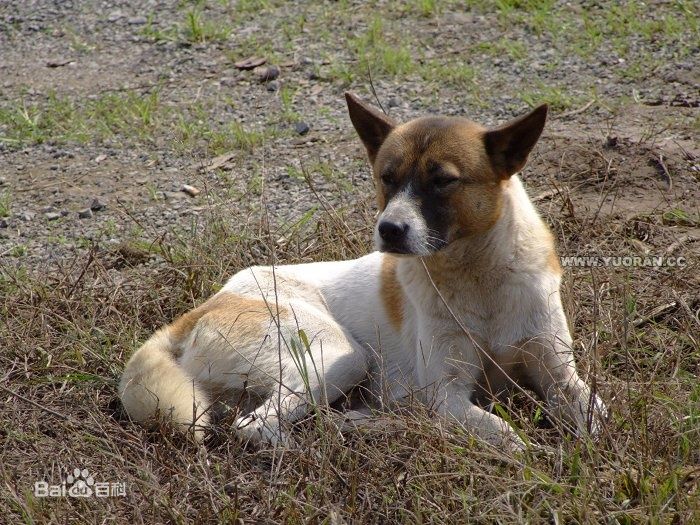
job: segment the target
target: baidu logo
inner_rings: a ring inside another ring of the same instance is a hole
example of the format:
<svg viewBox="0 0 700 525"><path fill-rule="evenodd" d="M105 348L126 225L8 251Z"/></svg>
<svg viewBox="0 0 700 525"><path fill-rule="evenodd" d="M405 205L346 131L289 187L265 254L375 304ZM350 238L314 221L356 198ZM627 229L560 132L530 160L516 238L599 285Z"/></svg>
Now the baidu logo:
<svg viewBox="0 0 700 525"><path fill-rule="evenodd" d="M101 498L108 497L117 497L126 495L126 482L96 482L94 478L87 469L74 468L72 473L68 474L62 483L55 485L51 485L45 481L39 481L34 483L34 495L41 498L46 497L67 497L84 498L97 497Z"/></svg>

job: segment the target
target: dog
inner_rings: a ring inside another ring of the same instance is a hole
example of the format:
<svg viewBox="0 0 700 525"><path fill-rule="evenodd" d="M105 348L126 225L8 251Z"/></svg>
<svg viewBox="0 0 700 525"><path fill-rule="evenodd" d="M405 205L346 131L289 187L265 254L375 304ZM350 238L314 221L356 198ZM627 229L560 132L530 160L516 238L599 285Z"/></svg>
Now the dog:
<svg viewBox="0 0 700 525"><path fill-rule="evenodd" d="M552 234L531 203L518 176L544 128L547 112L546 104L497 128L485 128L465 118L430 116L399 124L350 93L345 93L350 118L366 150L374 175L379 213L373 236L377 251L355 260L279 266L256 266L238 272L213 297L155 333L127 362L119 387L121 401L132 419L144 423L160 413L201 440L212 416L212 404L223 399L244 408L235 422L236 432L247 441L275 445L288 442L291 425L321 403L334 403L362 383L375 401L388 405L417 397L442 416L455 420L489 443L522 448L524 443L511 426L478 401L485 396L497 399L515 388L536 393L550 418L576 433L598 433L606 413L604 402L576 373L571 338L560 296L561 269Z"/></svg>

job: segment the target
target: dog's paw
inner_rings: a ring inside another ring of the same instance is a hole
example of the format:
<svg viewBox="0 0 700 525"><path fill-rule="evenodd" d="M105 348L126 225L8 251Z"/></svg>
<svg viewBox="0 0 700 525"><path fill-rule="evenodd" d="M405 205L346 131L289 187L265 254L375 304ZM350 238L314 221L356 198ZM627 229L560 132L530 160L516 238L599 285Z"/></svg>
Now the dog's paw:
<svg viewBox="0 0 700 525"><path fill-rule="evenodd" d="M287 433L282 430L279 421L270 421L262 418L254 413L250 413L240 417L235 421L234 426L237 434L247 443L255 445L265 444L273 447L286 446L291 445L291 440Z"/></svg>
<svg viewBox="0 0 700 525"><path fill-rule="evenodd" d="M602 434L605 422L608 420L609 412L605 404L599 396L595 395L589 407L589 416L586 422L587 429L590 436L595 439L600 437Z"/></svg>

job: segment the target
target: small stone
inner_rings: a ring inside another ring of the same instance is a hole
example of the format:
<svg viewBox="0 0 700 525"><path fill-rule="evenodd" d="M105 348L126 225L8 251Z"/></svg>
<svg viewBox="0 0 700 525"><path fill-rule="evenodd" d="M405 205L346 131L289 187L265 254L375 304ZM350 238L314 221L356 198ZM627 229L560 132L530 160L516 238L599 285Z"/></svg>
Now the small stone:
<svg viewBox="0 0 700 525"><path fill-rule="evenodd" d="M19 214L19 217L21 221L27 222L31 221L35 218L36 214L33 212L28 211L24 211Z"/></svg>
<svg viewBox="0 0 700 525"><path fill-rule="evenodd" d="M47 220L51 221L59 219L61 216L61 214L56 212L48 212L44 214L44 215Z"/></svg>
<svg viewBox="0 0 700 525"><path fill-rule="evenodd" d="M314 64L314 60L309 57L301 57L300 62L303 65L310 65Z"/></svg>
<svg viewBox="0 0 700 525"><path fill-rule="evenodd" d="M147 22L147 18L143 16L134 16L136 17L131 17L126 21L130 25L145 25Z"/></svg>
<svg viewBox="0 0 700 525"><path fill-rule="evenodd" d="M0 177L0 186L1 186L5 185L7 181L6 177Z"/></svg>
<svg viewBox="0 0 700 525"><path fill-rule="evenodd" d="M9 226L9 221L5 218L0 218L0 229L8 228Z"/></svg>
<svg viewBox="0 0 700 525"><path fill-rule="evenodd" d="M84 219L91 218L93 215L93 211L89 208L87 208L82 210L78 211L78 216L80 219Z"/></svg>
<svg viewBox="0 0 700 525"><path fill-rule="evenodd" d="M201 192L199 189L195 187L190 185L184 184L181 189L181 191L192 197L194 197L200 194Z"/></svg>
<svg viewBox="0 0 700 525"><path fill-rule="evenodd" d="M114 11L108 15L107 21L112 23L117 21L125 17L124 13L121 11L116 10L118 11Z"/></svg>
<svg viewBox="0 0 700 525"><path fill-rule="evenodd" d="M268 83L267 82L266 88L268 92L274 92L278 91L280 86L278 81L275 80Z"/></svg>
<svg viewBox="0 0 700 525"><path fill-rule="evenodd" d="M388 102L388 107L392 108L394 107L398 107L400 104L400 102L398 98L396 97L391 97Z"/></svg>
<svg viewBox="0 0 700 525"><path fill-rule="evenodd" d="M99 198L94 198L90 206L91 211L101 211L105 209L106 209L106 204L102 202Z"/></svg>
<svg viewBox="0 0 700 525"><path fill-rule="evenodd" d="M280 74L280 70L277 66L272 65L268 66L264 66L256 67L253 71L257 78L261 82L268 82L274 80L278 78Z"/></svg>
<svg viewBox="0 0 700 525"><path fill-rule="evenodd" d="M310 130L310 126L306 122L300 121L295 124L294 128L295 130L299 135L303 135L307 134Z"/></svg>
<svg viewBox="0 0 700 525"><path fill-rule="evenodd" d="M165 200L174 201L180 201L187 198L187 196L184 192L184 190L178 192L172 191L166 191L162 192L162 196Z"/></svg>

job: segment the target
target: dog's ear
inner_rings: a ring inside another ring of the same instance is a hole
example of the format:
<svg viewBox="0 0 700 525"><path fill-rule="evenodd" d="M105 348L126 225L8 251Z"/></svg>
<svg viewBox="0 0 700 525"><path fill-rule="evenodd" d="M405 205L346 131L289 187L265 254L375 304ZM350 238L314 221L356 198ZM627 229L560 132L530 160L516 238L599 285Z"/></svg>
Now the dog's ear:
<svg viewBox="0 0 700 525"><path fill-rule="evenodd" d="M544 127L548 109L547 105L543 104L527 114L512 120L498 127L488 130L484 136L484 143L486 151L497 174L501 179L505 179L518 172L524 167L530 152L539 138Z"/></svg>
<svg viewBox="0 0 700 525"><path fill-rule="evenodd" d="M395 126L395 122L383 113L368 105L352 93L346 92L345 96L347 103L349 115L354 127L365 146L371 163L374 163L376 155L382 144L388 135Z"/></svg>

